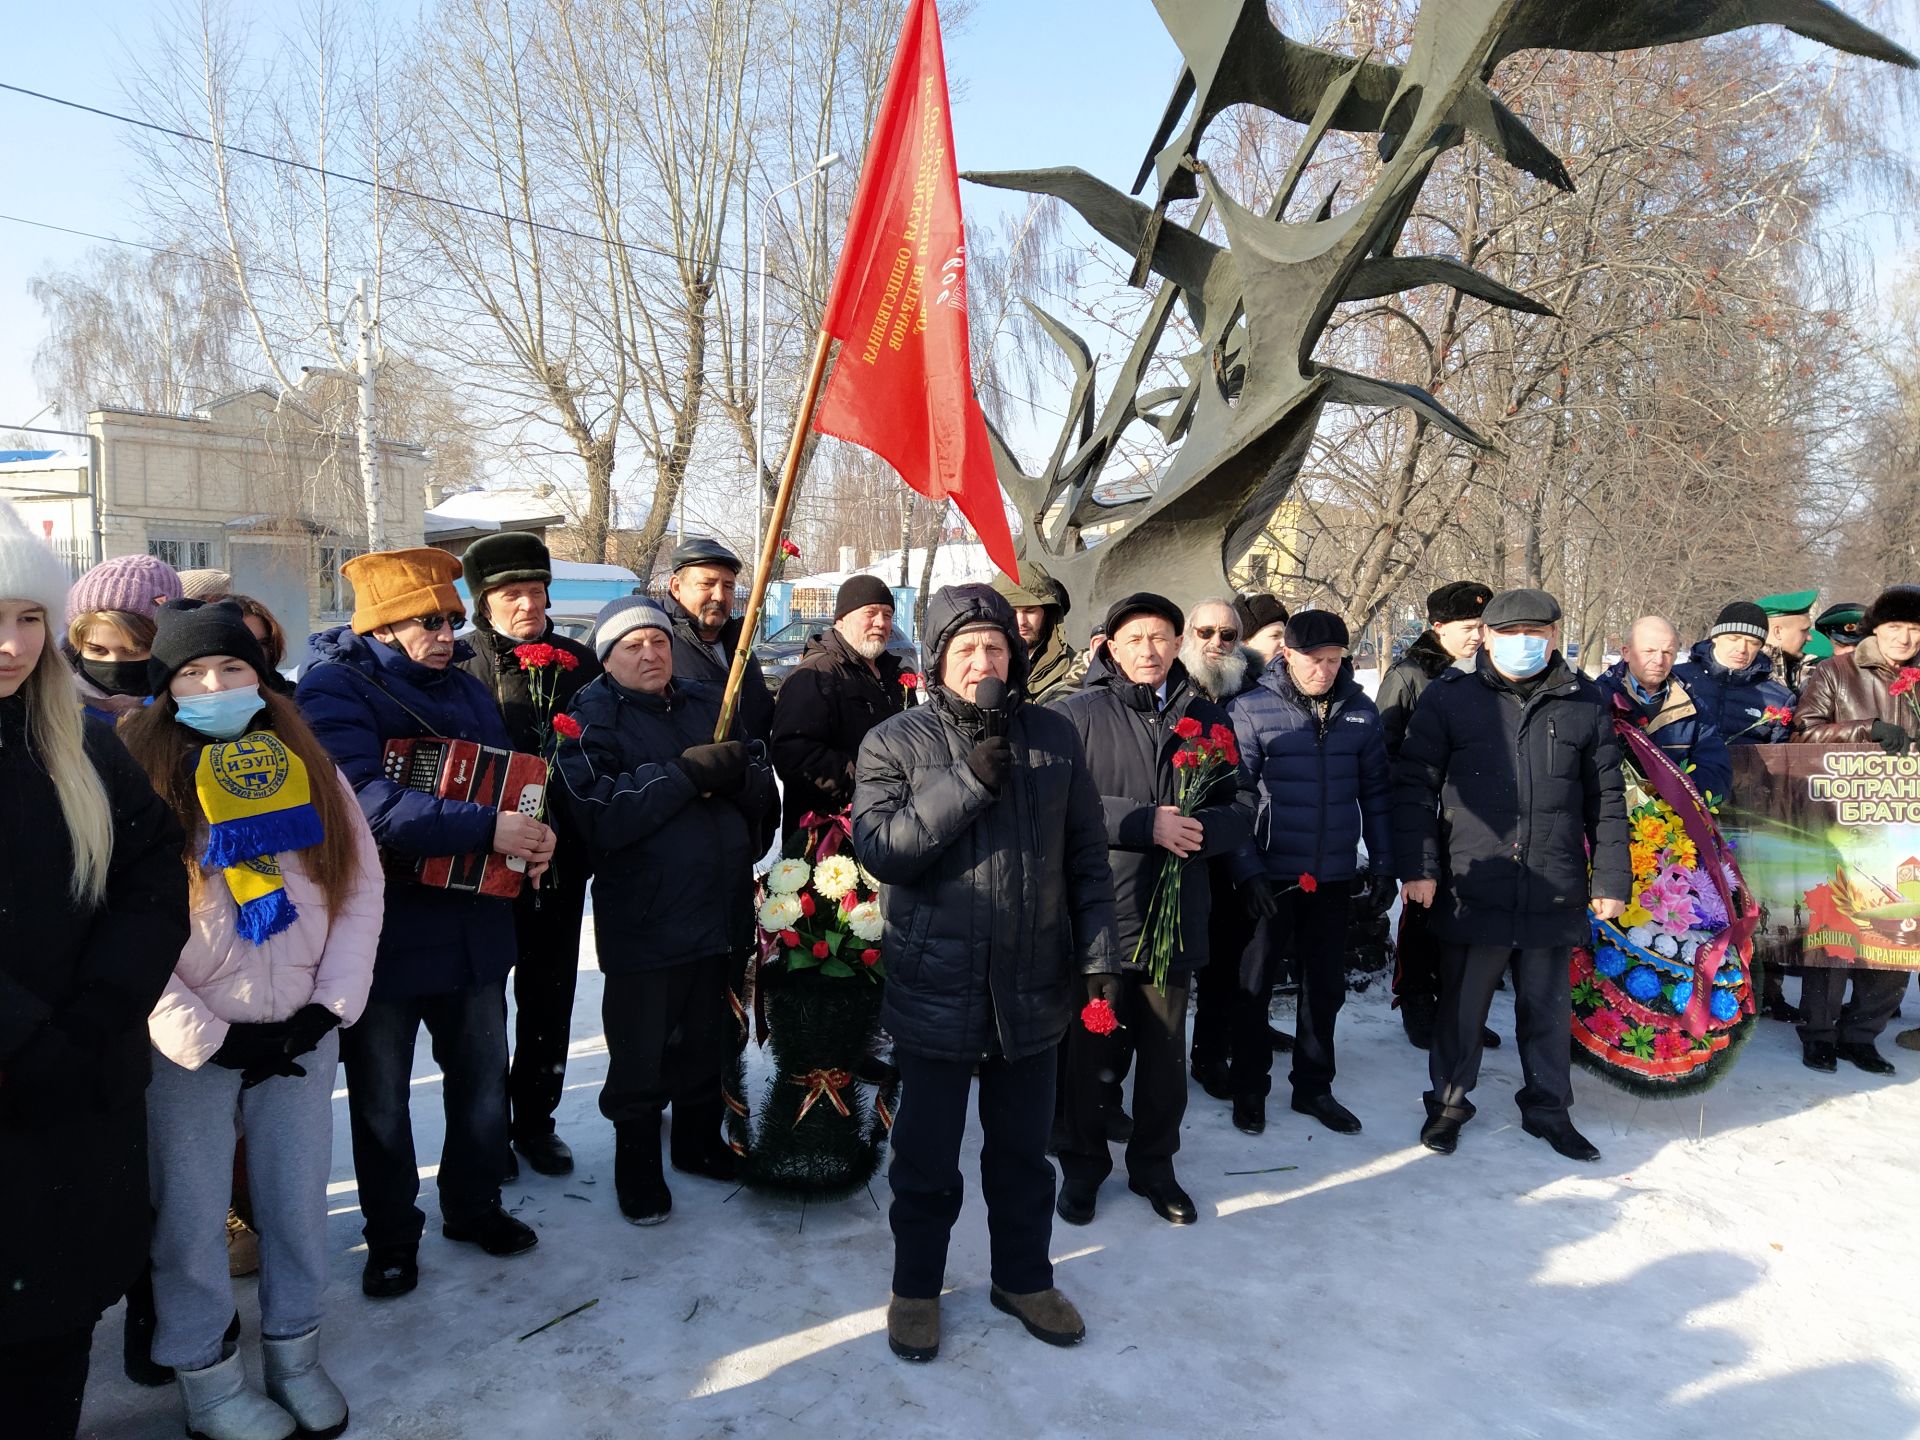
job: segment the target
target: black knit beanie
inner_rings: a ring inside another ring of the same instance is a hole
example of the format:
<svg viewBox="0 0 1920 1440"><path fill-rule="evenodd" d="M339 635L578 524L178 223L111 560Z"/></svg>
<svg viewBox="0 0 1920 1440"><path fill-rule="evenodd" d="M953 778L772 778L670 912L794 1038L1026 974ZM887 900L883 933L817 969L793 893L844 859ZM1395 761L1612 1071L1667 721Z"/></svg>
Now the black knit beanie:
<svg viewBox="0 0 1920 1440"><path fill-rule="evenodd" d="M259 644L245 622L245 614L232 600L209 604L192 600L179 600L159 607L154 614L156 630L148 664L152 693L164 693L174 675L189 662L211 655L228 655L248 663L266 685L274 672Z"/></svg>
<svg viewBox="0 0 1920 1440"><path fill-rule="evenodd" d="M1709 632L1709 639L1725 635L1740 635L1766 641L1769 630L1769 616L1759 605L1750 601L1735 601L1726 605L1719 614Z"/></svg>
<svg viewBox="0 0 1920 1440"><path fill-rule="evenodd" d="M837 594L834 613L835 622L868 605L884 605L890 608L895 606L895 598L890 588L879 577L868 575L854 575L841 584Z"/></svg>

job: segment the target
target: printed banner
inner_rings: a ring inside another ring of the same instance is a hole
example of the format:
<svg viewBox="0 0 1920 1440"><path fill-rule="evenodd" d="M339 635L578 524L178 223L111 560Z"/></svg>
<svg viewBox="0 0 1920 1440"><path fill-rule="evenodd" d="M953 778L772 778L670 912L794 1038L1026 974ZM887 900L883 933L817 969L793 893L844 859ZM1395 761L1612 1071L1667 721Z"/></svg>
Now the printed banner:
<svg viewBox="0 0 1920 1440"><path fill-rule="evenodd" d="M1920 969L1920 754L1889 756L1876 746L1787 744L1733 744L1733 801L1720 809L1722 828L1735 845L1741 871L1763 908L1762 925L1754 937L1757 957L1768 965L1858 966L1882 969Z"/></svg>

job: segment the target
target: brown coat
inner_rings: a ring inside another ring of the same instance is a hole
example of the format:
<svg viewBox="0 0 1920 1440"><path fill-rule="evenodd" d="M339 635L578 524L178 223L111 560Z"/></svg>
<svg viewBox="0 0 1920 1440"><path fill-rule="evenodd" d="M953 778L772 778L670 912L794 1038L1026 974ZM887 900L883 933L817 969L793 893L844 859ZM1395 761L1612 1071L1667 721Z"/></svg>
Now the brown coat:
<svg viewBox="0 0 1920 1440"><path fill-rule="evenodd" d="M1893 695L1889 689L1902 669L1885 658L1875 636L1869 636L1854 651L1824 660L1807 681L1796 710L1792 738L1796 742L1834 744L1867 742L1874 722L1886 721L1913 732L1916 725L1915 700L1920 698L1920 691Z"/></svg>

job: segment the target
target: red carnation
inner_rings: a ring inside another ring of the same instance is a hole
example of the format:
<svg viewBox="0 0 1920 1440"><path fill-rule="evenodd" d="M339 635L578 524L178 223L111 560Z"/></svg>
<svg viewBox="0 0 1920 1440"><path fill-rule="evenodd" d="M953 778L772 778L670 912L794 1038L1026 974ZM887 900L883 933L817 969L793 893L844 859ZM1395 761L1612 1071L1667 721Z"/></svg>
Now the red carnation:
<svg viewBox="0 0 1920 1440"><path fill-rule="evenodd" d="M817 959L824 960L828 958L831 952L829 944L824 940L815 942L812 948L812 954Z"/></svg>
<svg viewBox="0 0 1920 1440"><path fill-rule="evenodd" d="M570 652L554 647L554 659L561 669L570 672L578 669L579 659Z"/></svg>
<svg viewBox="0 0 1920 1440"><path fill-rule="evenodd" d="M1184 740L1191 740L1200 737L1203 732L1203 727L1199 721L1190 716L1185 716L1175 723L1174 730L1175 735Z"/></svg>
<svg viewBox="0 0 1920 1440"><path fill-rule="evenodd" d="M1111 1034L1120 1027L1118 1019L1110 1003L1103 999L1093 999L1083 1008L1080 1019L1085 1028L1094 1035L1103 1036Z"/></svg>
<svg viewBox="0 0 1920 1440"><path fill-rule="evenodd" d="M1318 882L1316 877L1310 873L1303 872L1298 878L1297 884L1299 889L1304 893L1311 894L1316 892L1318 888Z"/></svg>
<svg viewBox="0 0 1920 1440"><path fill-rule="evenodd" d="M514 653L524 670L544 668L555 664L556 648L547 643L528 643L516 647Z"/></svg>
<svg viewBox="0 0 1920 1440"><path fill-rule="evenodd" d="M1208 738L1217 745L1226 746L1232 746L1235 740L1234 731L1227 725L1216 723L1208 730Z"/></svg>
<svg viewBox="0 0 1920 1440"><path fill-rule="evenodd" d="M1184 749L1175 752L1171 759L1171 763L1175 769L1180 770L1191 768L1197 764L1199 758L1194 752Z"/></svg>
<svg viewBox="0 0 1920 1440"><path fill-rule="evenodd" d="M862 963L867 966L875 965L880 960L880 950L873 948L867 948L862 951L861 956Z"/></svg>
<svg viewBox="0 0 1920 1440"><path fill-rule="evenodd" d="M922 682L920 675L910 671L905 671L899 677L899 682L903 689L910 691L920 689Z"/></svg>
<svg viewBox="0 0 1920 1440"><path fill-rule="evenodd" d="M801 553L800 548L791 539L783 537L780 543L780 550L782 555L789 558L799 558Z"/></svg>
<svg viewBox="0 0 1920 1440"><path fill-rule="evenodd" d="M816 910L816 905L812 893L802 892L800 896L800 903L803 915L810 917L814 915Z"/></svg>
<svg viewBox="0 0 1920 1440"><path fill-rule="evenodd" d="M556 713L551 719L552 727L556 733L566 738L577 739L583 734L583 726L575 719L566 713Z"/></svg>
<svg viewBox="0 0 1920 1440"><path fill-rule="evenodd" d="M789 929L779 931L779 938L784 946L796 949L800 944L800 937L796 931Z"/></svg>

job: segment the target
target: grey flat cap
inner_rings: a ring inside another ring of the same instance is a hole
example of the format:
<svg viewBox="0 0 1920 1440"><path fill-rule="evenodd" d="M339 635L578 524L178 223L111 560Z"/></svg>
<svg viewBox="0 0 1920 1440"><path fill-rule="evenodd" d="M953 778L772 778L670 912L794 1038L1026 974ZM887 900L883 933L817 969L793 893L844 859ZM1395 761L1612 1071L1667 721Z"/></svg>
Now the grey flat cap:
<svg viewBox="0 0 1920 1440"><path fill-rule="evenodd" d="M1524 624L1552 625L1562 619L1562 608L1553 596L1543 590L1521 587L1499 593L1488 602L1482 616L1483 624L1491 630Z"/></svg>

